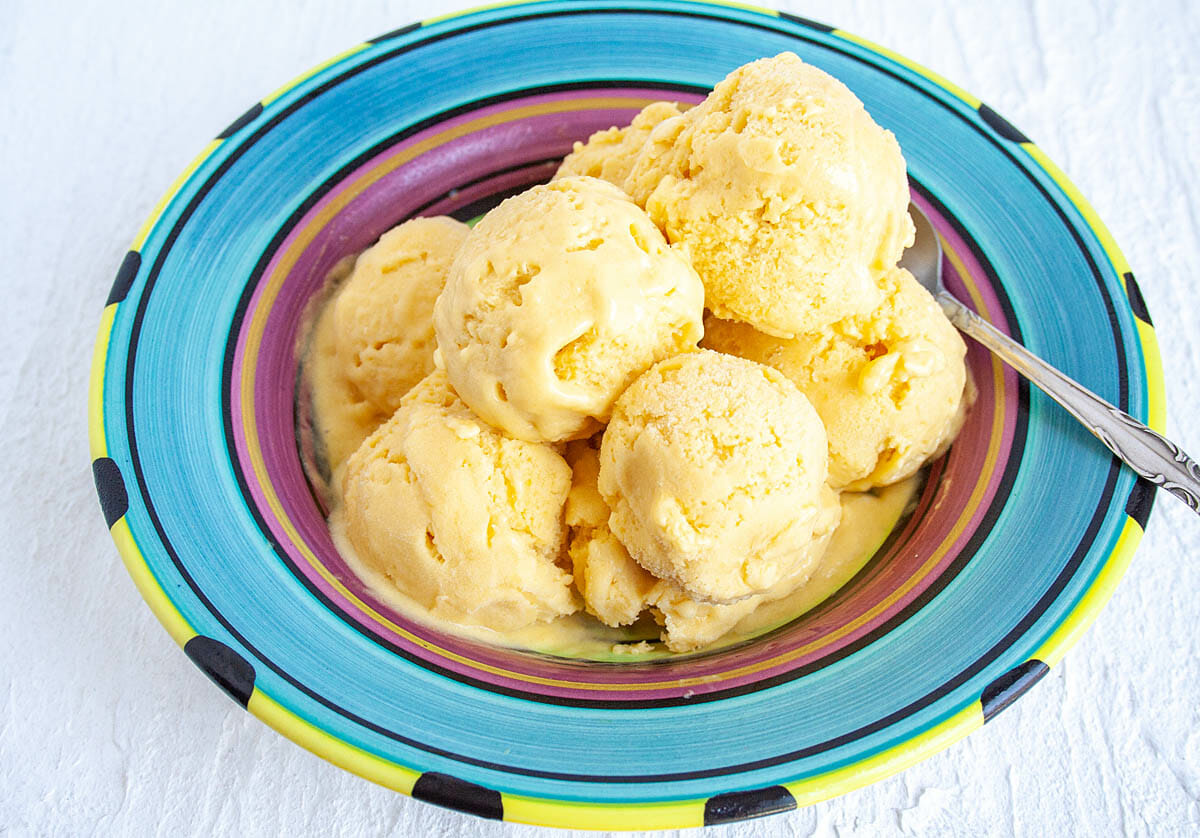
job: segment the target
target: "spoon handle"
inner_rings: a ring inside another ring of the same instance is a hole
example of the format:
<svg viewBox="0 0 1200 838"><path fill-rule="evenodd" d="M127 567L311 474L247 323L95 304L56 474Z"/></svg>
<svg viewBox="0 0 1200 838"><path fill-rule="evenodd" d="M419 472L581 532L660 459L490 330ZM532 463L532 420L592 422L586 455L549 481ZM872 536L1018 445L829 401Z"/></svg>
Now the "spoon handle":
<svg viewBox="0 0 1200 838"><path fill-rule="evenodd" d="M1118 457L1142 477L1175 495L1196 512L1200 513L1200 466L1176 445L1123 411L1103 400L995 328L943 290L935 296L951 321L957 328L983 345L1040 388L1069 412Z"/></svg>

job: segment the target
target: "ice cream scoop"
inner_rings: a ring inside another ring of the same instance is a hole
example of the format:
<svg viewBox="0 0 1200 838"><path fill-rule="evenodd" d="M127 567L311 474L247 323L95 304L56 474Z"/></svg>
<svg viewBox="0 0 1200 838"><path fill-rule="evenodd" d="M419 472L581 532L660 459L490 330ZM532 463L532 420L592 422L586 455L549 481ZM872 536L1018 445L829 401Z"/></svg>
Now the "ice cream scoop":
<svg viewBox="0 0 1200 838"><path fill-rule="evenodd" d="M729 355L703 350L662 361L638 378L618 400L602 438L598 487L611 512L609 526L637 563L658 578L674 581L693 599L726 604L767 590L793 571L815 536L829 466L825 429L808 399L786 377L769 367Z"/></svg>
<svg viewBox="0 0 1200 838"><path fill-rule="evenodd" d="M571 613L579 607L570 573L557 564L567 546L562 511L570 485L572 471L552 447L509 439L472 414L453 392L443 371L435 371L405 396L396 412L355 451L348 461L343 480L343 503L347 536L364 562L390 578L397 588L437 617L506 632Z"/></svg>
<svg viewBox="0 0 1200 838"><path fill-rule="evenodd" d="M511 436L529 441L559 441L590 436L607 420L615 400L634 378L657 361L694 347L702 334L703 286L688 261L672 248L642 210L614 185L594 178L571 176L538 186L503 202L480 221L462 244L434 310L435 330L445 369L455 390L479 416Z"/></svg>
<svg viewBox="0 0 1200 838"><path fill-rule="evenodd" d="M378 242L358 256L352 272L333 302L333 325L339 359L348 382L384 415L391 415L407 391L433 370L435 345L432 317L434 304L444 284L451 262L468 231L467 225L447 217L414 218L384 233Z"/></svg>
<svg viewBox="0 0 1200 838"><path fill-rule="evenodd" d="M638 156L642 151L654 129L665 120L680 116L680 111L677 104L663 101L650 104L636 115L629 126L612 128L592 134L585 143L576 142L572 152L563 161L555 177L578 175L600 178L620 187L624 186Z"/></svg>
<svg viewBox="0 0 1200 838"><path fill-rule="evenodd" d="M634 560L609 527L610 510L598 489L599 459L596 438L569 443L566 456L573 469L573 481L566 508L566 521L570 529L570 553L577 587L588 611L610 627L631 624L647 608L662 626L661 639L674 652L688 652L719 639L761 604L786 596L807 581L826 549L841 516L841 506L837 493L823 488L813 540L804 548L802 557L793 563L793 570L765 592L725 604L697 600L672 581L655 577Z"/></svg>
<svg viewBox="0 0 1200 838"><path fill-rule="evenodd" d="M705 284L707 307L718 316L747 322L766 333L783 337L815 332L846 316L868 311L879 302L872 275L893 266L912 236L905 162L895 136L875 123L856 96L844 84L789 52L739 67L722 80L705 100L679 117L667 118L653 129L626 182L626 188L674 243L686 252Z"/></svg>

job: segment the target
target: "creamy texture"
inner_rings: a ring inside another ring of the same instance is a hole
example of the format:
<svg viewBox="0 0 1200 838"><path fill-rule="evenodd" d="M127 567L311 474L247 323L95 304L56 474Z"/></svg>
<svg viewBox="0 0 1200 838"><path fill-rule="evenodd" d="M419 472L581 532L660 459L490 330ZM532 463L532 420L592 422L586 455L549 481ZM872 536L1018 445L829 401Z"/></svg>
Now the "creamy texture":
<svg viewBox="0 0 1200 838"><path fill-rule="evenodd" d="M699 601L677 586L663 580L651 601L655 617L663 626L662 638L670 650L678 652L693 651L713 643L765 604L787 596L805 584L825 552L842 516L838 494L822 486L817 516L811 539L797 551L787 573L763 592L726 604Z"/></svg>
<svg viewBox="0 0 1200 838"><path fill-rule="evenodd" d="M677 105L669 102L656 102L647 106L625 127L614 127L592 134L585 143L576 142L572 152L563 161L555 177L559 178L572 175L580 175L598 178L623 187L632 170L635 161L648 141L652 131L663 121L682 115Z"/></svg>
<svg viewBox="0 0 1200 838"><path fill-rule="evenodd" d="M334 476L340 467L370 433L388 418L373 402L366 399L348 378L338 350L334 308L326 295L316 313L315 320L307 331L309 336L302 361L301 395L304 405L301 417L302 448L307 469L324 502L332 506ZM351 269L348 263L328 278L333 294Z"/></svg>
<svg viewBox="0 0 1200 838"><path fill-rule="evenodd" d="M879 299L871 274L893 266L913 237L905 163L893 134L879 127L845 85L789 52L738 67L701 103L681 116L665 119L654 128L623 185L673 243L684 250L704 282L707 307L720 317L745 321L770 334L787 337L824 328L840 318L872 309Z"/></svg>
<svg viewBox="0 0 1200 838"><path fill-rule="evenodd" d="M384 233L378 242L358 256L351 274L334 300L332 319L338 357L350 385L385 416L392 413L409 390L433 370L435 345L432 316L435 301L444 284L451 262L468 231L467 225L446 217L412 219Z"/></svg>
<svg viewBox="0 0 1200 838"><path fill-rule="evenodd" d="M599 463L599 437L570 443L567 447L566 458L573 471L572 484L565 509L565 521L570 529L569 555L577 589L583 598L585 609L606 625L617 627L634 623L650 602L660 580L634 562L608 526L610 508L598 490Z"/></svg>
<svg viewBox="0 0 1200 838"><path fill-rule="evenodd" d="M859 490L891 483L913 474L926 462L944 452L959 431L967 401L964 396L966 382L965 343L930 294L904 269L894 268L881 275L878 284L883 303L870 313L843 319L820 333L781 339L758 332L749 325L708 318L704 346L763 363L783 373L811 400L827 431L829 447L829 481L836 488Z"/></svg>
<svg viewBox="0 0 1200 838"><path fill-rule="evenodd" d="M330 517L331 534L340 554L377 597L398 613L439 631L495 645L571 658L613 661L637 661L670 657L678 653L659 641L663 628L647 613L633 625L613 628L605 625L583 610L547 623L537 623L518 630L499 631L457 622L432 614L398 589L387 577L363 561L346 535L344 510L338 508ZM920 484L918 476L870 493L842 493L842 523L833 534L828 547L818 560L807 582L785 597L759 605L706 648L717 649L739 643L790 622L828 598L860 571L914 504Z"/></svg>
<svg viewBox="0 0 1200 838"><path fill-rule="evenodd" d="M566 177L510 198L488 213L472 230L455 259L446 286L435 307L436 334L445 369L456 391L477 414L511 436L530 441L557 441L588 436L607 421L614 400L637 375L658 360L695 346L702 334L703 287L688 263L673 250L643 212L613 185L593 178Z"/></svg>
<svg viewBox="0 0 1200 838"><path fill-rule="evenodd" d="M770 367L703 349L660 362L638 378L618 400L602 439L598 488L612 511L608 525L639 565L658 577L676 582L691 598L712 602L731 602L772 588L805 561L807 547L828 523L822 512L828 457L825 431L809 400L785 377Z"/></svg>
<svg viewBox="0 0 1200 838"><path fill-rule="evenodd" d="M570 574L557 564L567 545L562 510L571 482L571 469L552 447L506 438L473 414L456 396L442 371L435 371L406 395L394 415L359 447L346 464L343 485L345 531L362 561L387 576L397 588L434 616L505 632L572 613L579 605Z"/></svg>
<svg viewBox="0 0 1200 838"><path fill-rule="evenodd" d="M571 443L566 456L573 469L573 481L566 508L566 521L571 531L569 553L577 586L588 612L605 624L614 627L632 624L647 608L662 627L661 639L673 652L688 652L712 643L763 604L786 596L805 583L820 561L841 518L841 506L837 494L826 488L821 489L818 519L813 528L814 535L791 565L791 571L765 592L725 604L698 601L673 581L657 578L633 560L609 527L610 509L598 488L600 464L596 439Z"/></svg>

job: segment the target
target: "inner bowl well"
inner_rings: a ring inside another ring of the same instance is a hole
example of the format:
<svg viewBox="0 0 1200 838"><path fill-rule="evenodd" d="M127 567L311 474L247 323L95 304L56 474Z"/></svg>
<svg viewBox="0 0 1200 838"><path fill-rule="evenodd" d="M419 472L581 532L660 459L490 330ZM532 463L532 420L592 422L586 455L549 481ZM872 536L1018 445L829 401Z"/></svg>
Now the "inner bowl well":
<svg viewBox="0 0 1200 838"><path fill-rule="evenodd" d="M346 622L391 650L436 671L528 696L558 700L650 703L705 696L715 698L796 677L837 661L891 629L950 582L971 554L970 543L987 535L989 501L1004 488L1007 456L1016 422L1017 386L985 354L973 348L968 362L980 393L950 454L934 465L912 516L901 524L882 550L834 597L785 626L733 647L662 660L608 664L495 647L438 632L404 616L374 594L338 554L302 466L296 443L297 347L303 343L304 312L338 264L372 244L384 231L410 217L445 214L469 221L510 195L549 178L574 141L611 125L625 125L642 106L660 98L694 104L702 94L685 87L605 87L532 93L478 106L396 137L331 177L315 192L310 207L283 231L236 330L232 412L247 423L234 427L239 465L256 508L290 570ZM947 279L1000 314L1000 300L963 242L927 200L922 205L940 222L958 259L949 262Z"/></svg>

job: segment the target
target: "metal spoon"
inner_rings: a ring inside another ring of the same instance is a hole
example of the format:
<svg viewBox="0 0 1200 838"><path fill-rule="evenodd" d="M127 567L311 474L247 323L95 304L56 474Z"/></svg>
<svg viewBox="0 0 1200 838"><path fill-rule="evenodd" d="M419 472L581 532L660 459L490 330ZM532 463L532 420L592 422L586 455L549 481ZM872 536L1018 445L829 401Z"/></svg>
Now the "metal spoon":
<svg viewBox="0 0 1200 838"><path fill-rule="evenodd" d="M950 320L958 329L984 346L1040 388L1063 407L1140 476L1178 497L1194 511L1200 513L1200 466L1176 445L1123 411L1103 400L996 329L948 293L942 279L942 249L939 237L927 217L913 204L909 207L916 229L915 243L904 253L900 263L934 296Z"/></svg>

